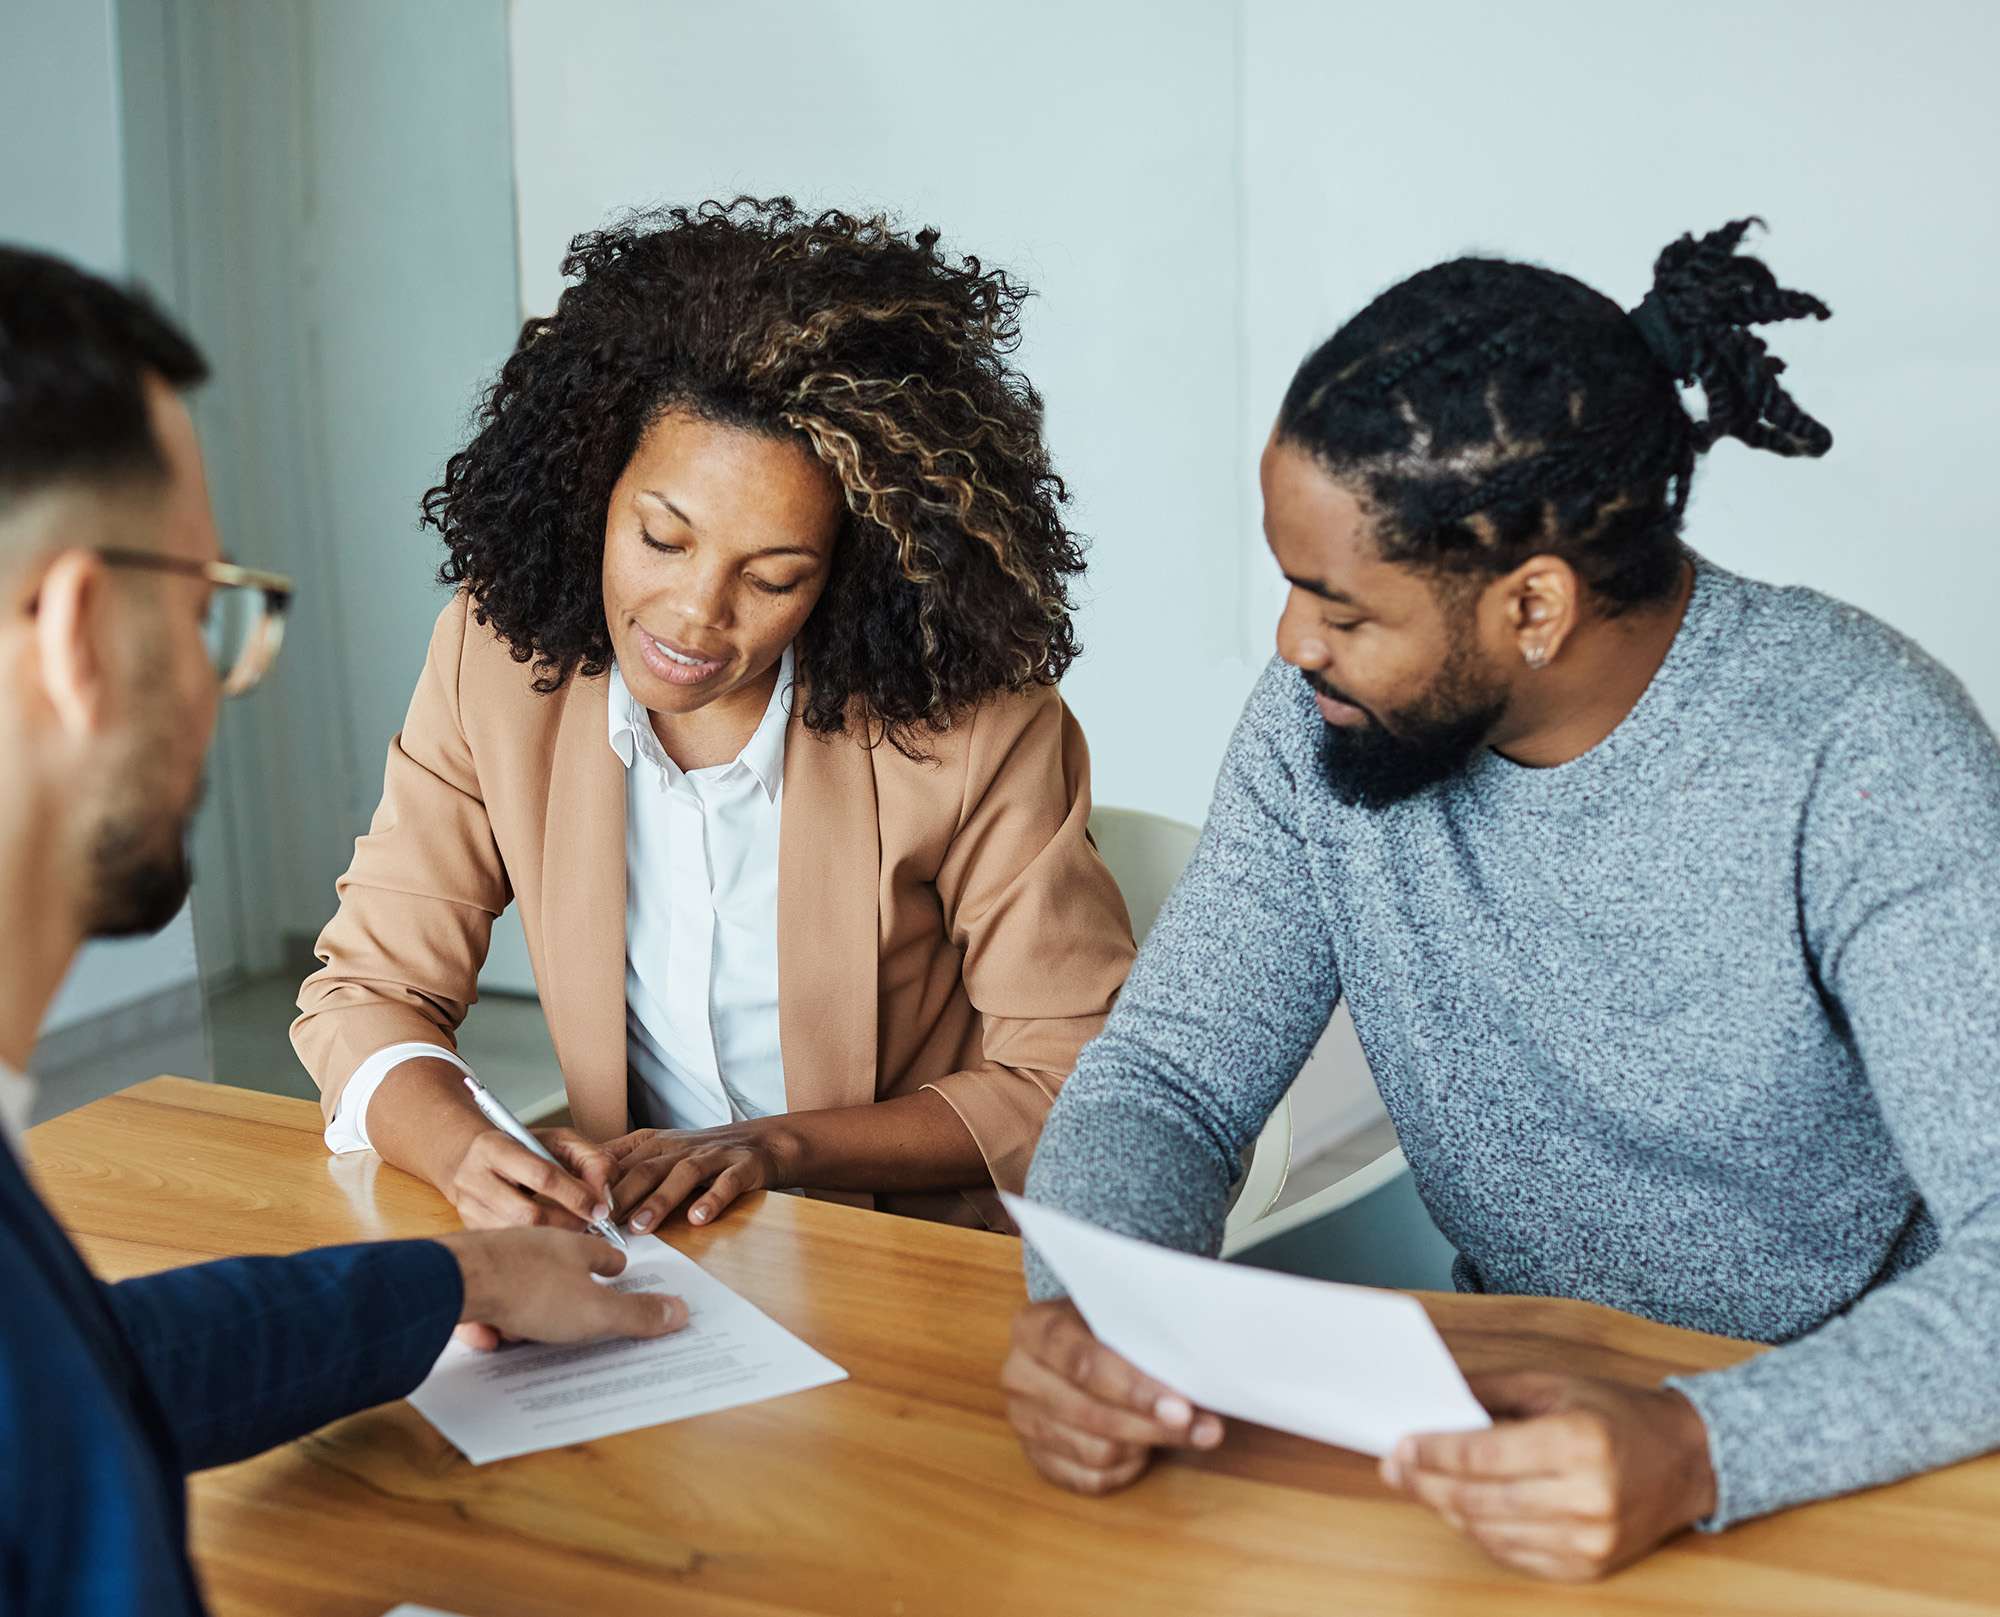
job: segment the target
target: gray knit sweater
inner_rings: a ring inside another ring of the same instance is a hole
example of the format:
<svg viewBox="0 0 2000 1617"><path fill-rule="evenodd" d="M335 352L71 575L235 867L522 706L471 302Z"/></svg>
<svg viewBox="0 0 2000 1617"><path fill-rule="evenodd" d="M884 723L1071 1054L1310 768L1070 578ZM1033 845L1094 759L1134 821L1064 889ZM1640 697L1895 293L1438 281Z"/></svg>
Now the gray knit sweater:
<svg viewBox="0 0 2000 1617"><path fill-rule="evenodd" d="M1736 1368L1674 1380L1705 1418L1720 1495L1713 1527L2000 1448L2000 748L1959 685L1916 647L1867 615L1807 590L1767 587L1701 563L1683 626L1649 690L1612 736L1572 764L1536 771L1486 752L1466 775L1382 811L1348 808L1330 792L1318 746L1322 722L1299 675L1274 662L1255 689L1224 761L1205 831L1103 1034L1086 1048L1050 1116L1028 1180L1029 1195L1123 1232L1194 1252L1217 1251L1234 1167L1345 996L1425 1205L1456 1250L1462 1289L1586 1298L1661 1321L1784 1346ZM1056 1289L1031 1253L1031 1289Z"/></svg>

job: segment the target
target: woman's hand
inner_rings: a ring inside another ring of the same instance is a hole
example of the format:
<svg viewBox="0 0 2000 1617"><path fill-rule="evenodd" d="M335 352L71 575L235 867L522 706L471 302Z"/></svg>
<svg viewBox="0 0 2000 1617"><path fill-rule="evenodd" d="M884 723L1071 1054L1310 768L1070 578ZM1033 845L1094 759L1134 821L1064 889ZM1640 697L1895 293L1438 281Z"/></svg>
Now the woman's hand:
<svg viewBox="0 0 2000 1617"><path fill-rule="evenodd" d="M611 1205L609 1186L617 1165L611 1156L573 1130L562 1128L533 1131L563 1167L552 1166L499 1130L490 1127L472 1136L455 1166L439 1185L469 1229L493 1229L537 1226L560 1230L583 1231L592 1220L609 1216Z"/></svg>
<svg viewBox="0 0 2000 1617"><path fill-rule="evenodd" d="M690 1131L641 1129L606 1143L601 1149L615 1164L610 1193L633 1233L645 1233L659 1226L676 1207L701 1192L688 1211L691 1224L708 1224L731 1203L747 1192L795 1184L784 1136L775 1119L761 1119L714 1129Z"/></svg>

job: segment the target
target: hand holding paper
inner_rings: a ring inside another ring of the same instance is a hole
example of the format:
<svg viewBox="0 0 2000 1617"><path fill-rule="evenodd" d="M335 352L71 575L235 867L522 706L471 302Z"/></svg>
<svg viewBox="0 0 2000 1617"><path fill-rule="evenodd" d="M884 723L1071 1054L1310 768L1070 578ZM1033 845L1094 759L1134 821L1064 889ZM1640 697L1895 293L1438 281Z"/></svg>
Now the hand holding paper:
<svg viewBox="0 0 2000 1617"><path fill-rule="evenodd" d="M1137 1368L1205 1408L1380 1456L1405 1435L1482 1428L1491 1425L1419 1302L1401 1293L1309 1280L1200 1258L1133 1240L1008 1195L1005 1201L1026 1237L1057 1274L1098 1339Z"/></svg>

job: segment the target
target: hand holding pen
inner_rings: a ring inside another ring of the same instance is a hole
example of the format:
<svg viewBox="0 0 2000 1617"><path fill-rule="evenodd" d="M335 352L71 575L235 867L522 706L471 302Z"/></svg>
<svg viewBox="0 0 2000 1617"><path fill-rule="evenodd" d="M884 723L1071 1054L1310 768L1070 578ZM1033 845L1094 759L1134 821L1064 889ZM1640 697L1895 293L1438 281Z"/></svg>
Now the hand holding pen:
<svg viewBox="0 0 2000 1617"><path fill-rule="evenodd" d="M622 1251L627 1243L615 1223L609 1183L616 1165L609 1156L570 1130L530 1131L485 1087L467 1073L462 1082L474 1103L495 1132L476 1136L454 1176L457 1183L446 1189L469 1227L547 1226L588 1228Z"/></svg>

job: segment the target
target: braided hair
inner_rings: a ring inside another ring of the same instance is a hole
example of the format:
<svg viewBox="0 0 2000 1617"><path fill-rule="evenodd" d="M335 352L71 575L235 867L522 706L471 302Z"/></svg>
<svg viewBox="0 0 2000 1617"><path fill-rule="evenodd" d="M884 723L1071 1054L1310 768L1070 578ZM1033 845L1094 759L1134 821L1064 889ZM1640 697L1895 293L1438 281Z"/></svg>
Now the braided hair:
<svg viewBox="0 0 2000 1617"><path fill-rule="evenodd" d="M1291 382L1278 417L1277 438L1306 449L1365 502L1384 557L1449 578L1493 578L1539 553L1564 557L1612 614L1667 597L1677 585L1682 554L1679 537L1696 458L1725 436L1786 456L1826 454L1831 432L1796 403L1778 380L1784 367L1750 325L1831 313L1815 296L1781 287L1767 265L1736 250L1754 219L1741 219L1698 239L1685 235L1658 255L1651 292L1631 314L1576 279L1539 266L1470 256L1434 266L1385 291L1306 359ZM1677 389L1698 382L1706 403L1703 419L1692 418Z"/></svg>

